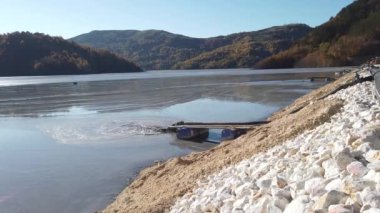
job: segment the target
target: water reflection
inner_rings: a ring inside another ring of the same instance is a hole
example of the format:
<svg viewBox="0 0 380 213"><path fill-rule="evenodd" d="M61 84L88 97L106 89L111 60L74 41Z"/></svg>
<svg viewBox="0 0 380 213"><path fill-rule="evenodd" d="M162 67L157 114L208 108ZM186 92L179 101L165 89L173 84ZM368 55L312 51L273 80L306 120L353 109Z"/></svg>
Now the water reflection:
<svg viewBox="0 0 380 213"><path fill-rule="evenodd" d="M300 89L306 91L319 87L322 83L313 83L304 80L309 76L315 76L318 74L310 73L297 74L228 76L181 77L165 79L137 79L127 80L105 81L80 82L76 85L69 83L62 83L5 87L0 88L0 116L26 116L35 117L39 114L47 114L59 111L64 112L69 110L73 107L83 107L89 110L94 110L100 112L118 112L128 110L134 110L144 108L156 108L169 106L178 103L183 103L203 98L208 98L221 100L255 102L259 101L265 104L271 104L282 105L299 96L300 94Z"/></svg>

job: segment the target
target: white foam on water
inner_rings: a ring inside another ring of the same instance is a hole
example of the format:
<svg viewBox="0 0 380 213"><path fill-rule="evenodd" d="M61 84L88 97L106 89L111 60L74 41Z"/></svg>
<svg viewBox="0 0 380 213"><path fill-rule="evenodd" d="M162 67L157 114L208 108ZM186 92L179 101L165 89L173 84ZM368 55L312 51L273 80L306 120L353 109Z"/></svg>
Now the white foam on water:
<svg viewBox="0 0 380 213"><path fill-rule="evenodd" d="M45 125L41 127L43 131L49 135L59 143L68 144L78 144L100 142L104 142L126 138L131 136L142 135L156 135L161 134L159 126L163 125L156 121L138 120L130 120L126 121L118 120L109 121L95 120L83 120L78 122L64 122L53 124Z"/></svg>
<svg viewBox="0 0 380 213"><path fill-rule="evenodd" d="M86 115L96 114L99 112L95 110L90 110L83 107L75 106L71 106L73 107L68 108L68 110L61 111L48 113L43 114L39 114L39 117L50 117L65 116L69 116Z"/></svg>

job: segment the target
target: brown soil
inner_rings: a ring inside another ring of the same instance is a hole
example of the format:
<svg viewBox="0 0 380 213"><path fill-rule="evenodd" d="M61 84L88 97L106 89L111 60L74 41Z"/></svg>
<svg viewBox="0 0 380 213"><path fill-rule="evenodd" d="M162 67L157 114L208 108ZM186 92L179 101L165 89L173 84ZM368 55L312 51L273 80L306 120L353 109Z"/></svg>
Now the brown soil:
<svg viewBox="0 0 380 213"><path fill-rule="evenodd" d="M171 207L177 198L183 195L196 187L196 181L205 178L209 175L219 171L225 167L239 162L250 157L255 154L264 151L289 139L293 138L307 130L312 129L321 124L329 120L331 116L338 112L343 105L342 100L327 100L324 98L340 89L355 82L355 74L349 73L336 81L310 93L298 99L292 104L276 113L268 119L270 123L256 128L245 135L235 140L222 143L216 147L206 151L197 153L193 153L186 156L172 159L160 164L144 169L139 175L103 212L112 213L119 212L165 212Z"/></svg>

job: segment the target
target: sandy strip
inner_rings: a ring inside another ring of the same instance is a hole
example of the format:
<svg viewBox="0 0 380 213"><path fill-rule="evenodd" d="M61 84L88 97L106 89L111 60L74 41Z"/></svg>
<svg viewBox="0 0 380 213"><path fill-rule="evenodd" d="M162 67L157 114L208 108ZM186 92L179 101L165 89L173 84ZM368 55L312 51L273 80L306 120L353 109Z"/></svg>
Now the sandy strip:
<svg viewBox="0 0 380 213"><path fill-rule="evenodd" d="M210 150L197 153L193 153L183 157L175 158L143 170L138 176L103 212L163 212L168 211L178 198L191 191L197 187L197 181L205 180L210 175L219 172L224 168L249 158L255 154L265 151L288 140L293 139L306 131L314 128L330 120L331 116L339 112L343 105L343 101L335 99L326 99L326 97L342 89L355 84L355 73L349 73L336 81L310 93L298 99L291 105L276 113L268 119L272 122L251 131L247 134L233 141L225 142Z"/></svg>

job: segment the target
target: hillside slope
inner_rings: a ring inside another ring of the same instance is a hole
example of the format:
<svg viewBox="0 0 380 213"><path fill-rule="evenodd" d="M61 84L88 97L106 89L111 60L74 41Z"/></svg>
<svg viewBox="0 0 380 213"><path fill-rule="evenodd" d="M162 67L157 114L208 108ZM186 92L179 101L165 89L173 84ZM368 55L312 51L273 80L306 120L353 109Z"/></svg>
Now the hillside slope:
<svg viewBox="0 0 380 213"><path fill-rule="evenodd" d="M372 57L380 54L380 0L357 0L340 11L337 16L313 30L304 38L297 42L289 49L261 61L255 66L258 68L280 68L303 67L341 66L346 65L358 65Z"/></svg>
<svg viewBox="0 0 380 213"><path fill-rule="evenodd" d="M72 38L71 40L80 44L108 50L121 56L128 58L141 66L145 69L173 69L196 68L221 68L244 67L251 67L257 61L286 49L296 40L306 35L311 29L309 26L301 24L294 24L265 29L260 31L239 33L229 35L203 39L199 38L193 38L158 30L136 31L137 30L114 31L95 31Z"/></svg>
<svg viewBox="0 0 380 213"><path fill-rule="evenodd" d="M285 26L273 27L258 31L245 33L240 33L227 36L231 41L230 43L221 47L200 54L188 60L176 64L174 68L185 69L191 69L220 68L251 67L260 60L275 54L288 48L294 43L294 41L304 36L311 29L306 25L287 25Z"/></svg>
<svg viewBox="0 0 380 213"><path fill-rule="evenodd" d="M76 44L57 37L51 37L47 35L36 33L34 34L26 32L17 32L10 34L0 35L0 76L23 76L46 75L81 74L108 73L135 72L142 71L137 65L104 50L96 50L89 48L80 46Z"/></svg>

